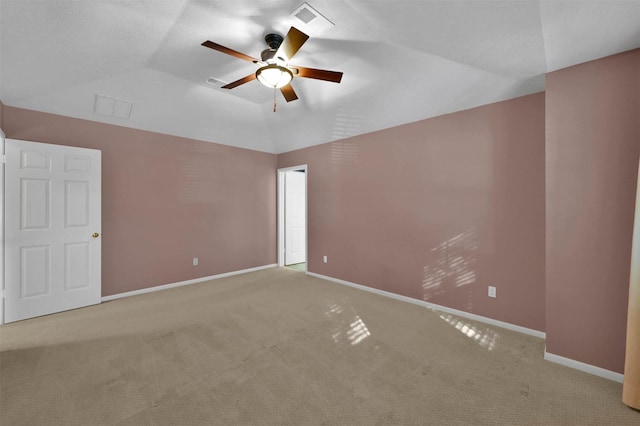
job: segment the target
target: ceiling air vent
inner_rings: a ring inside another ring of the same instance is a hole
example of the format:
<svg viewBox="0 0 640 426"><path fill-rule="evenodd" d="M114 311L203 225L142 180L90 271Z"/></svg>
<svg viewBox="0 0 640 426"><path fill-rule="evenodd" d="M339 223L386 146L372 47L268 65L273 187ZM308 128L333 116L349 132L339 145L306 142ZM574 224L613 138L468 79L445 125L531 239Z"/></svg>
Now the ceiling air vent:
<svg viewBox="0 0 640 426"><path fill-rule="evenodd" d="M95 98L94 113L100 115L108 116L123 119L129 119L131 112L133 103L127 100L115 98L103 95L96 94Z"/></svg>
<svg viewBox="0 0 640 426"><path fill-rule="evenodd" d="M325 31L334 26L335 25L319 12L307 3L304 3L290 14L305 24L311 31L317 35Z"/></svg>
<svg viewBox="0 0 640 426"><path fill-rule="evenodd" d="M299 12L295 14L295 16L306 24L308 24L319 15L314 14L310 9L305 7L298 11Z"/></svg>

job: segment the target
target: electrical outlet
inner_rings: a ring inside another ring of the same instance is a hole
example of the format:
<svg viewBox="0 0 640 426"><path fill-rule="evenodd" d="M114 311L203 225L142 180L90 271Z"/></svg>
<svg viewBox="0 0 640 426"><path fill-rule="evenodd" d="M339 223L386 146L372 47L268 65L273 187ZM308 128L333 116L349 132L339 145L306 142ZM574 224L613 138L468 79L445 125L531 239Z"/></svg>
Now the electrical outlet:
<svg viewBox="0 0 640 426"><path fill-rule="evenodd" d="M195 258L193 258L193 266L198 266L198 263L199 261L197 257Z"/></svg>
<svg viewBox="0 0 640 426"><path fill-rule="evenodd" d="M492 298L496 298L497 297L496 288L495 286L488 286L488 297Z"/></svg>
<svg viewBox="0 0 640 426"><path fill-rule="evenodd" d="M323 257L323 261L324 263L328 263L328 259L326 255L324 256Z"/></svg>

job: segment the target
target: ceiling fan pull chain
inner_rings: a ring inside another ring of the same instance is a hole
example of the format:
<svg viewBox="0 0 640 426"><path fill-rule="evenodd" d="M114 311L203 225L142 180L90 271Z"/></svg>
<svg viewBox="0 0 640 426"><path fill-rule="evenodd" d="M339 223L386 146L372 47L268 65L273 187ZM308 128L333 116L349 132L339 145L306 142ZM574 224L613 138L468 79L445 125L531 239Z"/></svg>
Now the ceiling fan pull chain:
<svg viewBox="0 0 640 426"><path fill-rule="evenodd" d="M273 108L273 112L276 112L276 89L274 86L274 99Z"/></svg>

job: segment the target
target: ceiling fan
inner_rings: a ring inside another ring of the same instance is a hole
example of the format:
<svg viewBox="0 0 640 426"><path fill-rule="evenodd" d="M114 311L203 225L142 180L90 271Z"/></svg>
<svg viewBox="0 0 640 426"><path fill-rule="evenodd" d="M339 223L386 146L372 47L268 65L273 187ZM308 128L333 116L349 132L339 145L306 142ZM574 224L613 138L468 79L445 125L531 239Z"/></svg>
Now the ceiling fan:
<svg viewBox="0 0 640 426"><path fill-rule="evenodd" d="M261 52L261 60L226 47L208 40L201 45L262 66L254 73L223 86L221 88L231 89L256 79L266 86L271 88L280 90L287 102L295 101L298 97L290 83L294 77L309 78L340 83L343 73L339 72L290 65L289 62L307 40L309 36L292 26L284 38L278 34L272 33L265 35L265 41L269 47ZM275 97L274 99L274 112L275 110Z"/></svg>

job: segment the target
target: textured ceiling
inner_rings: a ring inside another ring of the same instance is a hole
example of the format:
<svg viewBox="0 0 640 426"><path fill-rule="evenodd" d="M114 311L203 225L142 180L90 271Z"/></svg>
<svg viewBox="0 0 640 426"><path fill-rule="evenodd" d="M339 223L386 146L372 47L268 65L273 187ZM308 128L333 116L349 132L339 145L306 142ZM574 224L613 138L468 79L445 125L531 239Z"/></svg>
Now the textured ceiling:
<svg viewBox="0 0 640 426"><path fill-rule="evenodd" d="M640 46L640 0L616 1L446 0L442 1L356 0L308 0L309 4L335 25L319 33L291 14L304 0L75 0L0 0L0 100L8 105L274 153L284 152L544 90L544 73ZM341 84L298 78L292 83L300 99L289 104L277 93L278 111L273 113L273 91L254 81L229 91L205 83L209 76L229 82L254 72L257 66L199 45L207 39L255 57L266 47L263 36L271 31L285 34L292 25L312 36L291 62L297 65L344 72ZM119 118L96 113L96 94L132 103L130 118Z"/></svg>

